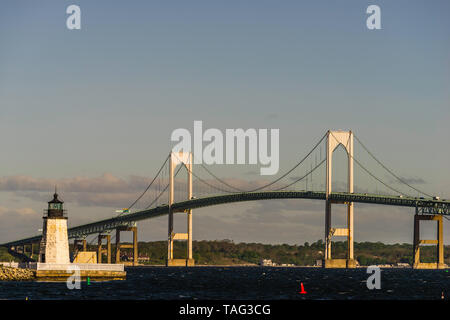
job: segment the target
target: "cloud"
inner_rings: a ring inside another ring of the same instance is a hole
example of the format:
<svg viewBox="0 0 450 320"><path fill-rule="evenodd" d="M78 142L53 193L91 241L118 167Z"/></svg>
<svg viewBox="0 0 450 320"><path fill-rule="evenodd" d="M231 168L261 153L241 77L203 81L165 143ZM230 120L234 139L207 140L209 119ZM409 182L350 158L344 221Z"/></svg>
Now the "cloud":
<svg viewBox="0 0 450 320"><path fill-rule="evenodd" d="M37 212L32 208L28 207L18 208L9 208L0 206L0 218L2 222L0 225L0 243L19 239L24 237L31 236L38 234L38 228L42 228L42 215Z"/></svg>
<svg viewBox="0 0 450 320"><path fill-rule="evenodd" d="M426 184L426 181L424 179L420 178L410 178L400 177L403 181L409 184Z"/></svg>
<svg viewBox="0 0 450 320"><path fill-rule="evenodd" d="M80 176L71 178L57 179L37 178L21 175L14 176L0 177L0 191L9 192L13 192L15 196L25 198L44 203L49 200L49 194L56 185L60 191L62 199L67 202L73 202L79 205L84 206L121 207L128 205L133 202L149 183L149 178L136 176L130 176L127 180L119 178L109 173L95 177L84 177Z"/></svg>
<svg viewBox="0 0 450 320"><path fill-rule="evenodd" d="M133 175L125 179L117 177L109 173L105 173L96 177L85 177L81 176L69 178L59 179L36 178L23 175L0 177L0 191L11 192L16 196L43 203L47 202L55 186L57 186L61 197L64 202L75 203L81 206L94 206L114 208L128 206L137 199L146 188L151 180L147 177ZM236 191L214 179L202 178L203 183L194 177L194 193L198 195L210 194L212 192L220 192L214 188L232 191ZM224 182L241 190L251 190L262 186L268 183L268 180L258 180L252 181L235 178L224 178ZM144 208L161 192L168 183L167 178L155 182L139 203ZM186 190L187 179L179 179L177 176L175 187L176 197L181 196Z"/></svg>
<svg viewBox="0 0 450 320"><path fill-rule="evenodd" d="M27 207L23 208L11 209L4 207L0 207L0 216L5 217L11 217L12 215L31 216L37 215L37 212L32 208Z"/></svg>
<svg viewBox="0 0 450 320"><path fill-rule="evenodd" d="M59 188L69 192L106 192L111 193L142 189L148 182L149 179L135 176L131 176L128 181L118 178L109 173L106 173L98 177L79 177L60 179L32 178L34 177L20 175L3 177L0 178L0 191L32 191L47 192L57 186Z"/></svg>
<svg viewBox="0 0 450 320"><path fill-rule="evenodd" d="M402 176L398 177L403 181L409 184L414 185L419 185L426 184L427 182L427 181L419 177L400 177ZM404 185L403 182L402 182L397 179L395 179L391 176L386 175L386 182L387 180L389 184L397 184Z"/></svg>
<svg viewBox="0 0 450 320"><path fill-rule="evenodd" d="M124 207L131 204L137 197L136 193L113 193L109 194L105 193L74 193L70 194L71 200L83 206L91 206L108 207L119 208ZM150 204L150 201L146 202Z"/></svg>

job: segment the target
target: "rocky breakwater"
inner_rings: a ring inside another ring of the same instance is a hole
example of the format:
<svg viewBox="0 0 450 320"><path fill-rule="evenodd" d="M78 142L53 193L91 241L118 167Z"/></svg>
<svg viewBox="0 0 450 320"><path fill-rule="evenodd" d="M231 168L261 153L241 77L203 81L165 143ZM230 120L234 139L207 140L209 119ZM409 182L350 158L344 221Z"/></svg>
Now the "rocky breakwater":
<svg viewBox="0 0 450 320"><path fill-rule="evenodd" d="M34 280L36 275L34 270L19 268L6 267L0 266L0 281L21 281Z"/></svg>

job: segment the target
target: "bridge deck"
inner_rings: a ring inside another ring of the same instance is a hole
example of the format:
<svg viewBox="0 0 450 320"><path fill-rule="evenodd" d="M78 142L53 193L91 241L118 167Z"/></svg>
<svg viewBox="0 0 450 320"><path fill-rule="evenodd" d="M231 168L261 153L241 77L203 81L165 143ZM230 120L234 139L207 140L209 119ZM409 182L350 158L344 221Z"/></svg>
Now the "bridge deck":
<svg viewBox="0 0 450 320"><path fill-rule="evenodd" d="M249 201L275 199L304 199L325 200L326 195L325 192L303 191L267 191L263 192L239 193L220 195L194 199L172 204L174 212L180 212L187 210L228 203ZM450 215L450 201L419 198L406 197L386 196L371 194L341 193L335 192L330 195L330 200L338 202L349 202L378 204L398 206L420 208L423 213L430 213L444 215ZM148 219L168 214L169 210L168 204L154 208L103 220L71 228L68 231L69 238L81 237L114 229L120 226L130 226L136 221ZM2 244L1 246L13 246L26 244L40 241L41 235Z"/></svg>

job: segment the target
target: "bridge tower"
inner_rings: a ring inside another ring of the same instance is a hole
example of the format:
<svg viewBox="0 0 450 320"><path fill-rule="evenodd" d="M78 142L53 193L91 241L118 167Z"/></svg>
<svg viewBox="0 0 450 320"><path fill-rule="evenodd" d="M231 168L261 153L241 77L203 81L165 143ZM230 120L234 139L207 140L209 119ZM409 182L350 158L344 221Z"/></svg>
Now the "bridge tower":
<svg viewBox="0 0 450 320"><path fill-rule="evenodd" d="M189 201L192 197L192 152L171 152L169 162L169 199L168 243L168 256L166 266L193 266L195 263L192 253L192 209L185 210L184 212L187 213L187 233L174 233L174 224L173 215L174 211L172 207L174 200L174 172L177 165L185 165L187 169L187 198ZM187 259L173 259L173 252L174 240L187 240Z"/></svg>
<svg viewBox="0 0 450 320"><path fill-rule="evenodd" d="M328 268L352 268L356 267L356 262L354 258L353 233L354 229L353 218L353 202L344 202L347 206L347 228L332 228L331 217L331 205L339 203L330 199L330 195L332 191L332 165L333 153L338 146L342 145L347 153L348 157L348 192L353 194L353 185L354 181L353 176L353 135L352 131L329 131L327 132L326 151L326 197L325 220L325 249L323 267ZM346 259L332 259L331 250L331 241L333 236L347 236L347 255Z"/></svg>

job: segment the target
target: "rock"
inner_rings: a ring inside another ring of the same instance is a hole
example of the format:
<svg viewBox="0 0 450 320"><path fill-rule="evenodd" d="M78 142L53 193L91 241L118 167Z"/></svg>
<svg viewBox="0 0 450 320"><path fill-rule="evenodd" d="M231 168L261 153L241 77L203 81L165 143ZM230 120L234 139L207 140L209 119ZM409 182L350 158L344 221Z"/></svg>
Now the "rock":
<svg viewBox="0 0 450 320"><path fill-rule="evenodd" d="M0 266L0 281L19 281L34 280L35 278L35 271L30 269L15 268Z"/></svg>

